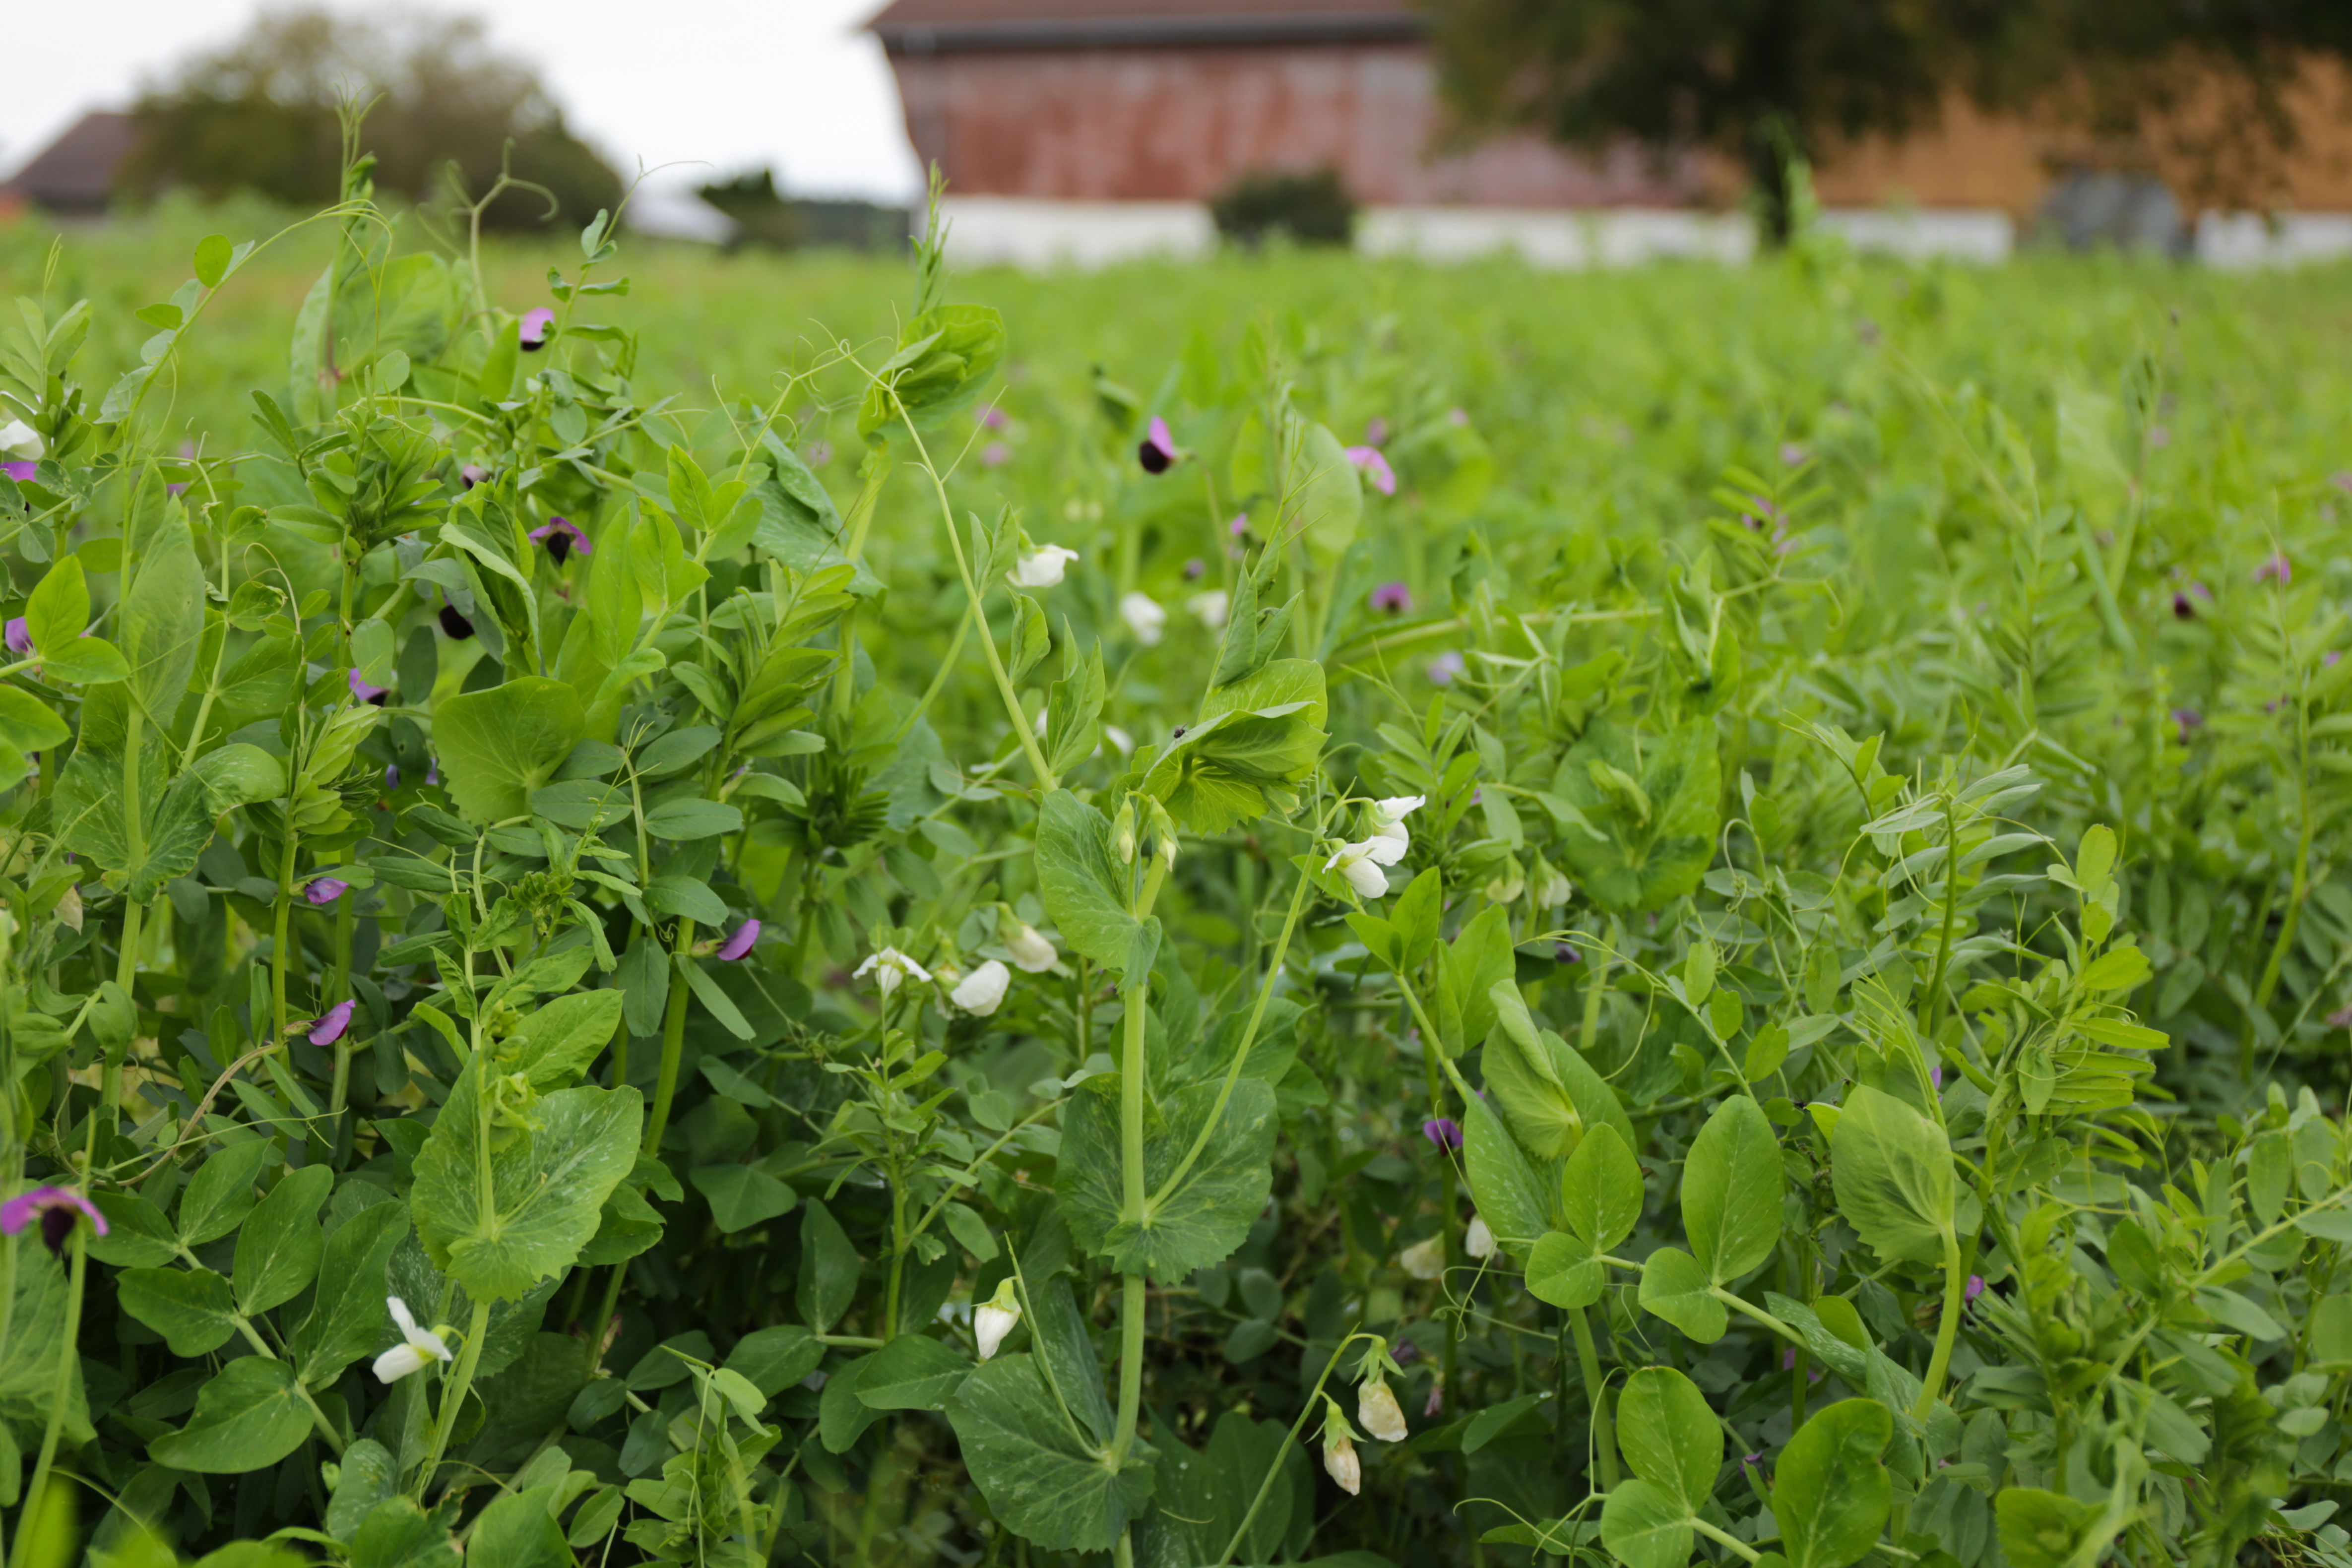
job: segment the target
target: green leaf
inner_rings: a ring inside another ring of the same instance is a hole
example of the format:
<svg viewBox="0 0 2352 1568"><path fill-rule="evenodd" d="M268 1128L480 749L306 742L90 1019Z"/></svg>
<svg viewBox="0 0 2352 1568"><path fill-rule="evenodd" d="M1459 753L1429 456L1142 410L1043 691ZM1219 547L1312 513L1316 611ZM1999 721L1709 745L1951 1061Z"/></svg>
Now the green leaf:
<svg viewBox="0 0 2352 1568"><path fill-rule="evenodd" d="M1716 1110L1694 1141L1686 1159L1682 1191L1683 1218L1693 1252L1716 1284L1727 1284L1760 1266L1771 1255L1780 1235L1783 1184L1778 1140L1768 1119L1752 1098L1731 1096Z"/></svg>
<svg viewBox="0 0 2352 1568"><path fill-rule="evenodd" d="M238 1310L249 1317L289 1301L310 1284L320 1266L324 1240L316 1218L333 1184L333 1173L324 1166L310 1166L287 1173L242 1225L236 1241L233 1275Z"/></svg>
<svg viewBox="0 0 2352 1568"><path fill-rule="evenodd" d="M22 753L49 750L63 743L72 733L70 727L44 704L26 692L12 686L0 686L0 742Z"/></svg>
<svg viewBox="0 0 2352 1568"><path fill-rule="evenodd" d="M798 1305L802 1316L817 1333L826 1332L847 1311L856 1293L860 1260L844 1229L823 1202L811 1198L803 1207L802 1230L803 1265L798 1285Z"/></svg>
<svg viewBox="0 0 2352 1568"><path fill-rule="evenodd" d="M1844 1568L1865 1555L1876 1542L1890 1511L1893 1480L1879 1458L1893 1436L1893 1419L1886 1407L1874 1399L1851 1398L1821 1409L1796 1433L1780 1456L1772 1490L1772 1507L1790 1568Z"/></svg>
<svg viewBox="0 0 2352 1568"><path fill-rule="evenodd" d="M1173 1281L1229 1258L1262 1211L1270 1190L1276 1122L1275 1092L1260 1079L1240 1078L1205 1148L1181 1185L1138 1225L1122 1219L1118 1074L1102 1074L1081 1084L1064 1111L1064 1143L1055 1186L1073 1236L1089 1252L1107 1257L1121 1272L1145 1272L1160 1281ZM1223 1089L1219 1081L1179 1090L1161 1106L1148 1106L1145 1134L1145 1187L1157 1195L1197 1139Z"/></svg>
<svg viewBox="0 0 2352 1568"><path fill-rule="evenodd" d="M1614 1123L1605 1122L1590 1128L1562 1170L1561 1211L1567 1228L1603 1252L1613 1249L1630 1234L1640 1218L1644 1201L1644 1188L1640 1168Z"/></svg>
<svg viewBox="0 0 2352 1568"><path fill-rule="evenodd" d="M90 1198L105 1217L110 1228L106 1236L90 1235L85 1244L89 1257L120 1267L159 1267L178 1258L177 1238L167 1218L147 1197L136 1192L95 1192Z"/></svg>
<svg viewBox="0 0 2352 1568"><path fill-rule="evenodd" d="M1265 417L1253 413L1235 434L1230 467L1236 497L1281 509L1276 529L1286 536L1303 527L1306 543L1317 560L1327 568L1337 563L1355 537L1364 509L1361 480L1343 444L1332 432L1286 404L1280 409L1270 434Z"/></svg>
<svg viewBox="0 0 2352 1568"><path fill-rule="evenodd" d="M570 1568L575 1560L551 1507L557 1495L557 1485L548 1484L506 1493L488 1504L474 1524L467 1546L468 1557L497 1568Z"/></svg>
<svg viewBox="0 0 2352 1568"><path fill-rule="evenodd" d="M363 1437L349 1445L340 1458L339 1471L321 1521L324 1531L337 1540L354 1542L370 1512L399 1492L399 1466L384 1445Z"/></svg>
<svg viewBox="0 0 2352 1568"><path fill-rule="evenodd" d="M1689 1338L1704 1344L1720 1341L1727 1326L1727 1308L1712 1293L1712 1283L1705 1268L1688 1253L1674 1248L1662 1248L1645 1259L1637 1296L1642 1307L1675 1325Z"/></svg>
<svg viewBox="0 0 2352 1568"><path fill-rule="evenodd" d="M948 1404L947 1412L971 1476L997 1521L1045 1551L1108 1552L1150 1500L1156 1454L1143 1442L1133 1445L1121 1467L1113 1470L1103 1449L1083 1436L1055 1399L1031 1354L1003 1356L974 1369Z"/></svg>
<svg viewBox="0 0 2352 1568"><path fill-rule="evenodd" d="M274 1465L292 1453L313 1428L290 1365L265 1356L250 1355L233 1360L200 1391L194 1414L184 1429L154 1438L147 1448L153 1460L176 1469L209 1474L242 1474Z"/></svg>
<svg viewBox="0 0 2352 1568"><path fill-rule="evenodd" d="M992 308L972 306L941 306L913 317L901 329L898 350L881 368L861 403L857 424L861 438L871 438L898 425L903 414L920 427L929 427L974 402L1004 360L1007 341L1000 315Z"/></svg>
<svg viewBox="0 0 2352 1568"><path fill-rule="evenodd" d="M1725 1434L1701 1392L1685 1375L1670 1368L1649 1366L1629 1376L1618 1401L1618 1439L1625 1459L1635 1474L1676 1499L1686 1513L1696 1515L1710 1499L1724 1459Z"/></svg>
<svg viewBox="0 0 2352 1568"><path fill-rule="evenodd" d="M598 1228L603 1203L635 1165L644 1116L636 1089L574 1088L542 1096L530 1108L530 1129L509 1134L509 1142L489 1155L490 1187L487 1216L478 1172L475 1073L462 1076L416 1157L411 1203L420 1238L432 1260L479 1300L512 1301L572 1266Z"/></svg>
<svg viewBox="0 0 2352 1568"><path fill-rule="evenodd" d="M122 1306L133 1317L163 1336L173 1354L187 1357L207 1354L226 1343L236 1333L236 1307L228 1281L211 1269L189 1270L151 1268L125 1270L118 1281Z"/></svg>
<svg viewBox="0 0 2352 1568"><path fill-rule="evenodd" d="M813 1330L798 1325L782 1325L755 1331L740 1340L725 1362L725 1368L741 1375L764 1396L772 1397L783 1389L808 1377L822 1363L827 1349Z"/></svg>
<svg viewBox="0 0 2352 1568"><path fill-rule="evenodd" d="M2003 1489L1994 1499L2000 1545L2011 1568L2071 1568L2078 1548L2092 1529L2099 1511L2087 1503L2042 1489L2014 1486Z"/></svg>
<svg viewBox="0 0 2352 1568"><path fill-rule="evenodd" d="M876 1354L858 1381L857 1398L870 1408L941 1410L973 1369L973 1364L937 1339L911 1333L898 1335Z"/></svg>
<svg viewBox="0 0 2352 1568"><path fill-rule="evenodd" d="M1304 1487L1305 1448L1291 1445L1280 1422L1254 1420L1241 1410L1228 1410L1219 1417L1205 1448L1197 1453L1171 1438L1162 1439L1156 1474L1155 1508L1143 1525L1137 1560L1139 1568L1192 1568L1216 1562L1247 1519L1248 1529L1236 1560L1247 1563L1272 1563L1282 1555L1298 1499L1311 1495ZM1317 1558L1327 1568L1376 1568L1369 1553L1356 1553L1361 1563ZM1263 1488L1266 1477L1283 1469L1292 1472L1269 1489ZM1264 1489L1265 1495L1254 1518L1250 1511Z"/></svg>
<svg viewBox="0 0 2352 1568"><path fill-rule="evenodd" d="M1540 1300L1568 1310L1580 1309L1600 1300L1607 1281L1606 1266L1595 1260L1592 1243L1555 1229L1540 1236L1529 1254L1526 1269L1526 1288Z"/></svg>
<svg viewBox="0 0 2352 1568"><path fill-rule="evenodd" d="M304 1383L313 1386L325 1386L352 1363L373 1353L383 1343L389 1324L385 1305L388 1264L394 1250L410 1230L406 1206L395 1200L370 1204L333 1230L324 1243L318 1290L310 1312L294 1336L291 1350Z"/></svg>
<svg viewBox="0 0 2352 1568"><path fill-rule="evenodd" d="M1492 904L1468 920L1452 942L1435 945L1439 976L1435 1019L1444 1050L1456 1058L1489 1036L1496 1021L1495 987L1510 980L1517 967L1507 912Z"/></svg>
<svg viewBox="0 0 2352 1568"><path fill-rule="evenodd" d="M1204 702L1202 718L1160 755L1144 779L1143 789L1164 803L1177 821L1198 834L1218 833L1274 809L1289 815L1298 805L1297 786L1313 774L1328 737L1320 728L1327 705L1322 668L1310 660L1276 660L1235 684L1214 690Z"/></svg>
<svg viewBox="0 0 2352 1568"><path fill-rule="evenodd" d="M1498 1244L1513 1257L1525 1259L1538 1239L1550 1228L1549 1211L1555 1189L1548 1175L1539 1176L1500 1118L1481 1100L1471 1100L1465 1112L1465 1164L1473 1198Z"/></svg>
<svg viewBox="0 0 2352 1568"><path fill-rule="evenodd" d="M625 996L617 989L605 988L559 997L537 1006L524 1016L522 1034L509 1040L517 1068L527 1074L532 1088L542 1092L568 1086L583 1075L606 1046L614 1041L621 1022Z"/></svg>
<svg viewBox="0 0 2352 1568"><path fill-rule="evenodd" d="M1568 870L1598 905L1617 912L1656 909L1695 889L1712 859L1719 818L1720 784L1715 727L1702 719L1661 735L1638 737L1606 723L1596 723L1564 758L1555 778L1555 789L1590 825L1590 830L1569 827L1559 842Z"/></svg>
<svg viewBox="0 0 2352 1568"><path fill-rule="evenodd" d="M697 798L672 798L646 810L645 821L646 830L656 837L674 841L687 841L740 831L743 823L740 810L735 806Z"/></svg>
<svg viewBox="0 0 2352 1568"><path fill-rule="evenodd" d="M188 685L204 631L206 582L186 523L173 500L165 521L135 563L116 616L117 637L129 667L129 694L154 725L168 724ZM140 489L163 486L159 472L151 468Z"/></svg>
<svg viewBox="0 0 2352 1568"><path fill-rule="evenodd" d="M1523 1148L1538 1160L1559 1159L1577 1149L1590 1126L1609 1125L1615 1130L1629 1154L1637 1135L1614 1092L1573 1048L1551 1031L1536 1028L1515 983L1506 978L1489 988L1490 1015L1495 1020L1481 1060L1488 1092Z"/></svg>
<svg viewBox="0 0 2352 1568"><path fill-rule="evenodd" d="M697 1167L689 1172L689 1180L710 1205L713 1221L722 1233L732 1234L789 1212L798 1200L793 1188L777 1177L750 1166L733 1164Z"/></svg>
<svg viewBox="0 0 2352 1568"><path fill-rule="evenodd" d="M256 1204L254 1187L266 1164L276 1152L267 1140L256 1139L238 1145L215 1148L188 1184L179 1204L178 1219L182 1242L194 1249L233 1231Z"/></svg>
<svg viewBox="0 0 2352 1568"><path fill-rule="evenodd" d="M463 1560L446 1526L406 1497L395 1496L381 1500L361 1519L352 1541L351 1568L457 1568ZM348 1450L342 1465L347 1472L352 1464Z"/></svg>
<svg viewBox="0 0 2352 1568"><path fill-rule="evenodd" d="M27 599L26 612L26 632L37 649L45 658L80 637L91 620L91 606L83 567L76 556L68 555L56 561Z"/></svg>
<svg viewBox="0 0 2352 1568"><path fill-rule="evenodd" d="M1110 969L1124 969L1139 925L1127 905L1128 870L1112 854L1109 822L1101 813L1066 790L1057 789L1047 795L1038 818L1034 859L1041 897L1068 946Z"/></svg>
<svg viewBox="0 0 2352 1568"><path fill-rule="evenodd" d="M69 1288L66 1268L27 1239L16 1244L9 1334L0 1363L0 1415L16 1432L39 1432L56 1416L66 1442L78 1448L93 1440L79 1357L63 1357ZM66 1386L59 1390L60 1360L68 1363Z"/></svg>
<svg viewBox="0 0 2352 1568"><path fill-rule="evenodd" d="M584 733L585 719L578 695L564 682L528 675L496 687L450 697L436 706L434 717L434 743L450 794L467 821L485 824L528 814L530 793L551 779Z"/></svg>
<svg viewBox="0 0 2352 1568"><path fill-rule="evenodd" d="M1898 1099L1864 1085L1855 1085L1839 1116L1832 1140L1833 1185L1840 1212L1874 1251L1888 1261L1938 1260L1954 1223L1954 1181L1949 1146L1943 1129Z"/></svg>
<svg viewBox="0 0 2352 1568"><path fill-rule="evenodd" d="M1601 1517L1601 1541L1624 1568L1683 1568L1689 1561L1695 1535L1690 1514L1666 1490L1647 1480L1626 1479L1606 1496Z"/></svg>

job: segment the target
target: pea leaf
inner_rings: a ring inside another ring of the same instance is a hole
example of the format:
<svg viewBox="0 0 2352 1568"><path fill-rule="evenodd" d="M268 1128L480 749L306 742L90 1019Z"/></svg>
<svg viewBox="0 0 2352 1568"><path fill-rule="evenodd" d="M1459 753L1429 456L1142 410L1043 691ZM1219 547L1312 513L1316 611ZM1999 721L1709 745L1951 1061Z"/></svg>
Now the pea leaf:
<svg viewBox="0 0 2352 1568"><path fill-rule="evenodd" d="M856 1292L860 1260L844 1229L824 1203L812 1198L803 1206L802 1230L803 1263L798 1290L800 1313L817 1333L824 1333L847 1311Z"/></svg>
<svg viewBox="0 0 2352 1568"><path fill-rule="evenodd" d="M233 1273L238 1310L249 1316L281 1304L308 1286L319 1269L324 1242L316 1218L333 1184L332 1171L322 1166L310 1166L286 1174L249 1216L238 1232Z"/></svg>
<svg viewBox="0 0 2352 1568"><path fill-rule="evenodd" d="M1038 820L1034 857L1041 896L1070 947L1111 969L1124 968L1139 924L1128 909L1126 871L1112 853L1109 821L1066 789L1047 794Z"/></svg>
<svg viewBox="0 0 2352 1568"><path fill-rule="evenodd" d="M1514 982L1505 979L1490 988L1489 998L1495 1022L1481 1060L1488 1091L1522 1146L1538 1160L1559 1159L1577 1148L1591 1125L1613 1127L1628 1157L1636 1135L1614 1092L1573 1048L1551 1031L1537 1028Z"/></svg>
<svg viewBox="0 0 2352 1568"><path fill-rule="evenodd" d="M1689 1512L1665 1489L1642 1479L1623 1480L1605 1499L1601 1518L1601 1542L1625 1568L1683 1568L1689 1561L1695 1535Z"/></svg>
<svg viewBox="0 0 2352 1568"><path fill-rule="evenodd" d="M1688 1253L1674 1248L1662 1248L1645 1259L1637 1297L1642 1307L1675 1325L1689 1338L1704 1344L1721 1339L1727 1326L1727 1308L1711 1292L1712 1283L1705 1268Z"/></svg>
<svg viewBox="0 0 2352 1568"><path fill-rule="evenodd" d="M1790 1568L1843 1568L1863 1557L1876 1542L1890 1512L1893 1481L1879 1458L1893 1436L1893 1419L1885 1406L1874 1399L1851 1398L1819 1410L1791 1439L1780 1457L1772 1490L1772 1507Z"/></svg>
<svg viewBox="0 0 2352 1568"><path fill-rule="evenodd" d="M182 1241L191 1249L218 1239L236 1228L255 1205L254 1185L274 1151L267 1141L258 1139L215 1150L189 1182L179 1204L178 1221Z"/></svg>
<svg viewBox="0 0 2352 1568"><path fill-rule="evenodd" d="M531 791L551 781L582 737L586 723L579 696L569 684L541 677L526 676L487 690L458 695L437 704L434 717L434 742L450 794L467 821L484 824L527 814Z"/></svg>
<svg viewBox="0 0 2352 1568"><path fill-rule="evenodd" d="M1591 1242L1555 1229L1540 1236L1530 1252L1526 1269L1526 1284L1529 1291L1544 1301L1570 1310L1583 1308L1599 1301L1606 1283L1606 1266L1595 1260Z"/></svg>
<svg viewBox="0 0 2352 1568"><path fill-rule="evenodd" d="M152 1458L173 1469L207 1474L241 1474L274 1465L292 1453L312 1429L308 1407L302 1402L291 1365L259 1354L233 1359L199 1394L194 1414L183 1430L155 1437L147 1448Z"/></svg>
<svg viewBox="0 0 2352 1568"><path fill-rule="evenodd" d="M1498 1244L1514 1258L1524 1258L1544 1232L1550 1228L1549 1211L1555 1186L1549 1175L1539 1176L1501 1120L1483 1100L1473 1100L1465 1111L1465 1162L1472 1196Z"/></svg>
<svg viewBox="0 0 2352 1568"><path fill-rule="evenodd" d="M997 1520L1045 1551L1108 1552L1150 1500L1156 1455L1146 1443L1132 1445L1122 1466L1113 1470L1103 1448L1084 1436L1053 1396L1031 1354L1003 1356L973 1370L946 1406L970 1473Z"/></svg>
<svg viewBox="0 0 2352 1568"><path fill-rule="evenodd" d="M388 1266L393 1253L410 1230L407 1207L394 1200L367 1206L335 1229L324 1242L318 1289L309 1315L296 1333L291 1349L304 1383L315 1386L325 1386L352 1363L374 1352L383 1343L390 1323L385 1304Z"/></svg>
<svg viewBox="0 0 2352 1568"><path fill-rule="evenodd" d="M1269 1194L1276 1121L1275 1092L1260 1079L1240 1078L1208 1144L1180 1186L1139 1226L1122 1219L1119 1076L1106 1073L1082 1083L1064 1113L1064 1144L1056 1186L1072 1234L1086 1249L1108 1257L1118 1270L1170 1281L1223 1261L1240 1245ZM1163 1106L1148 1107L1145 1137L1145 1186L1157 1194L1194 1144L1222 1091L1222 1082L1208 1082L1176 1092Z"/></svg>
<svg viewBox="0 0 2352 1568"><path fill-rule="evenodd" d="M163 1336L173 1354L190 1357L210 1354L236 1335L236 1303L227 1280L209 1269L147 1268L126 1270L119 1279L121 1304L133 1317Z"/></svg>
<svg viewBox="0 0 2352 1568"><path fill-rule="evenodd" d="M1954 1223L1954 1184L1948 1143L1942 1129L1896 1098L1864 1085L1856 1085L1846 1100L1832 1139L1833 1187L1841 1214L1879 1256L1889 1260L1937 1259Z"/></svg>
<svg viewBox="0 0 2352 1568"><path fill-rule="evenodd" d="M1638 737L1607 723L1596 723L1561 761L1553 787L1588 826L1568 828L1559 841L1560 853L1570 873L1601 907L1618 912L1654 909L1694 890L1712 859L1719 818L1720 781L1714 726L1702 719L1663 734Z"/></svg>
<svg viewBox="0 0 2352 1568"><path fill-rule="evenodd" d="M1783 1185L1778 1141L1767 1118L1754 1101L1745 1095L1730 1097L1718 1106L1692 1144L1685 1166L1682 1206L1685 1226L1694 1253L1715 1284L1727 1284L1760 1266L1772 1253L1780 1234Z"/></svg>
<svg viewBox="0 0 2352 1568"><path fill-rule="evenodd" d="M1724 1458L1724 1433L1701 1392L1685 1375L1670 1368L1651 1367L1633 1373L1627 1380L1618 1403L1618 1438L1627 1464L1642 1478L1677 1500L1686 1513L1696 1515L1710 1498Z"/></svg>
<svg viewBox="0 0 2352 1568"><path fill-rule="evenodd" d="M877 1354L857 1382L856 1397L869 1408L941 1410L973 1369L973 1364L937 1339L910 1333L898 1335Z"/></svg>

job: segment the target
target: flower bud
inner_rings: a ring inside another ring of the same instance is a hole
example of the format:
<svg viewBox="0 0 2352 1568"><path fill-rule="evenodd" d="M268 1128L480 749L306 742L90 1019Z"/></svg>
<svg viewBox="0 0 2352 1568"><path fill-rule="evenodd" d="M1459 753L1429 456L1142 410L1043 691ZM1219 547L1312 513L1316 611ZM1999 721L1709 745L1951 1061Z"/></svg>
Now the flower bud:
<svg viewBox="0 0 2352 1568"><path fill-rule="evenodd" d="M1058 953L1052 943L1026 923L1019 923L1011 936L1004 940L1004 946L1017 967L1029 973L1041 973L1051 969L1058 960Z"/></svg>
<svg viewBox="0 0 2352 1568"><path fill-rule="evenodd" d="M1464 1240L1465 1254L1472 1259L1483 1260L1493 1256L1496 1250L1496 1241L1490 1228L1481 1216L1474 1214L1466 1228Z"/></svg>
<svg viewBox="0 0 2352 1568"><path fill-rule="evenodd" d="M1177 831L1172 820L1162 803L1154 799L1150 806L1150 828L1157 850L1165 870L1172 872L1177 855Z"/></svg>
<svg viewBox="0 0 2352 1568"><path fill-rule="evenodd" d="M1402 1442L1409 1437L1406 1422L1395 1396L1383 1379L1375 1377L1360 1385L1358 1420L1371 1437L1386 1442Z"/></svg>
<svg viewBox="0 0 2352 1568"><path fill-rule="evenodd" d="M1432 1281L1438 1279L1443 1271L1444 1250L1442 1238L1432 1237L1406 1248L1400 1256L1400 1262L1409 1275L1416 1280Z"/></svg>
<svg viewBox="0 0 2352 1568"><path fill-rule="evenodd" d="M1137 843L1135 815L1132 800L1122 804L1114 821L1112 831L1112 845L1115 854L1121 864L1132 864L1136 856Z"/></svg>
<svg viewBox="0 0 2352 1568"><path fill-rule="evenodd" d="M1348 1435L1341 1431L1327 1434L1324 1448L1324 1465L1332 1479L1351 1496L1360 1494L1361 1484L1360 1461Z"/></svg>
<svg viewBox="0 0 2352 1568"><path fill-rule="evenodd" d="M992 1358L1020 1320L1021 1311L1013 1279L1009 1277L1002 1281L992 1297L974 1312L973 1323L979 1359L984 1362Z"/></svg>

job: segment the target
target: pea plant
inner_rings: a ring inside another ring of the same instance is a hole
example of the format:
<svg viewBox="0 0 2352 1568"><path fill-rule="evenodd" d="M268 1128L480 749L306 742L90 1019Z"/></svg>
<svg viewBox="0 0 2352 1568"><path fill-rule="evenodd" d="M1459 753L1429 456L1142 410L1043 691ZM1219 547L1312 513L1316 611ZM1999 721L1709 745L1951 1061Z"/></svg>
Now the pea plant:
<svg viewBox="0 0 2352 1568"><path fill-rule="evenodd" d="M1231 340L1203 332L1147 396L1104 370L1048 407L991 308L952 301L937 207L887 337L819 340L754 394L646 387L612 214L598 214L536 302L495 303L480 256L406 248L356 159L338 206L261 246L206 238L131 369L101 392L78 368L99 309L30 286L0 337L7 656L0 683L0 1496L15 1568L631 1563L1591 1564L1934 1568L2352 1562L2336 1511L2352 1477L2352 1151L2346 1145L2345 630L2328 510L2184 541L2143 480L2161 367L2038 413L1862 342L1850 394L1936 475L1938 614L1899 630L1852 602L1856 473L1799 444L1721 470L1689 528L1646 540L1528 507L1456 394L1394 344L1262 316ZM215 304L270 246L331 249L247 425L178 444L173 388ZM989 478L1021 400L1056 476L1018 505ZM1828 250L1788 263L1833 298L1854 265Z"/></svg>

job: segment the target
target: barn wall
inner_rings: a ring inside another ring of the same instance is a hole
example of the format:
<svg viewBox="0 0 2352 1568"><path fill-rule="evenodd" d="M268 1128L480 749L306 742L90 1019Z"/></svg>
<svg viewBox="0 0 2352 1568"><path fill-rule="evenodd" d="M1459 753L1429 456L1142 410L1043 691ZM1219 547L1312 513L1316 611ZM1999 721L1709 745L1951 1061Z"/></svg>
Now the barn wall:
<svg viewBox="0 0 2352 1568"><path fill-rule="evenodd" d="M1335 165L1358 200L1381 205L1464 204L1505 207L1589 207L1688 204L1705 189L1695 162L1662 171L1631 150L1599 160L1573 158L1527 136L1485 144L1460 156L1428 156L1441 117L1426 47L1412 43L1358 44L988 51L929 56L893 55L909 134L919 159L938 162L959 194L1082 201L1207 201L1244 172Z"/></svg>

